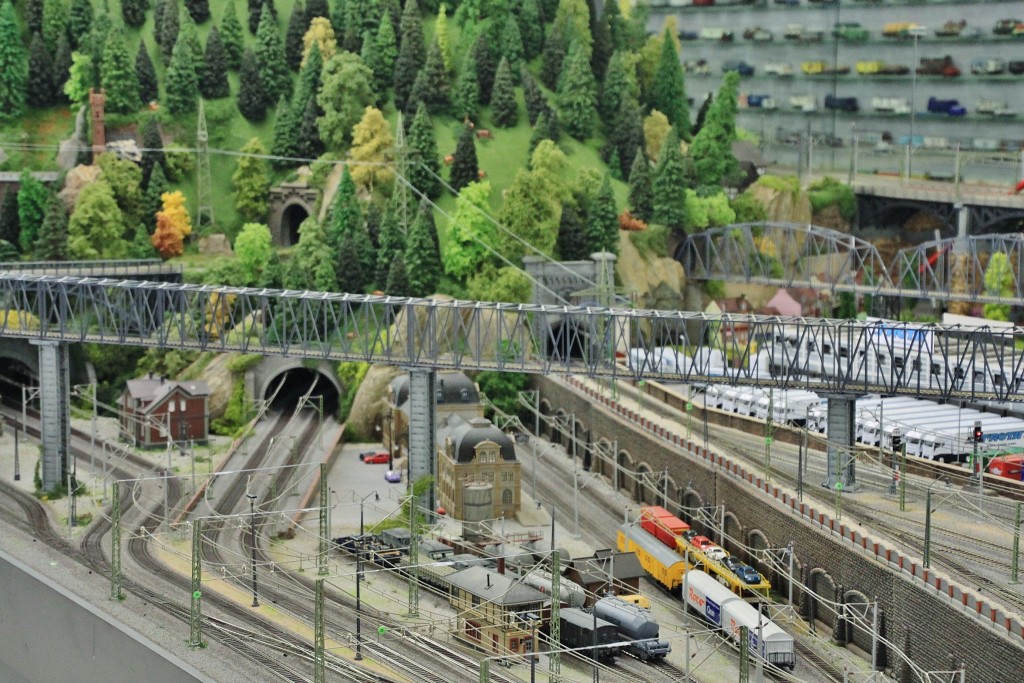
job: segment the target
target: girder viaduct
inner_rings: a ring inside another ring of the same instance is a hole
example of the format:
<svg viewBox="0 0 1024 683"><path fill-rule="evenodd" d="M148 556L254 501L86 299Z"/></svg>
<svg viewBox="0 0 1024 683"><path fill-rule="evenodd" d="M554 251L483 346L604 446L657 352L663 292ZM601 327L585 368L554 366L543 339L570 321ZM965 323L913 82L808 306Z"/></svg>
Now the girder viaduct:
<svg viewBox="0 0 1024 683"><path fill-rule="evenodd" d="M965 230L958 236L928 242L898 251L888 264L873 244L855 235L812 225L764 222L726 226L691 235L678 245L674 257L683 264L689 278L695 280L718 280L820 290L889 297L1024 305L1024 233L967 235ZM1005 272L1009 279L1007 289L993 292L986 287L985 278L993 254L1006 255Z"/></svg>
<svg viewBox="0 0 1024 683"><path fill-rule="evenodd" d="M854 181L851 186L857 198L858 214L857 225L883 227L893 222L893 217L906 219L908 213L928 212L941 222L947 234L957 234L961 219L961 214L965 214L973 232L981 234L992 232L1017 231L1024 220L1024 197L987 187L966 185L956 182L953 189L948 184L915 182L909 183L883 182L881 177L875 177L872 182Z"/></svg>
<svg viewBox="0 0 1024 683"><path fill-rule="evenodd" d="M84 342L390 364L409 369L413 384L410 411L410 475L431 474L434 450L433 374L439 369L478 370L709 383L812 389L830 397L830 438L853 444L852 416L855 397L867 393L901 394L939 399L1015 398L1016 380L981 385L971 381L976 364L997 364L1008 378L1024 378L1024 352L1016 347L1013 330L980 328L967 331L954 326L702 314L689 312L432 300L381 296L0 273L0 337L28 339L39 343L40 365L54 370L43 374L43 382L55 388L43 392L43 412L67 410L66 344ZM44 486L51 489L62 475L60 454L66 451L66 433L59 424L44 434ZM616 355L630 349L650 351L669 342L682 350L673 370L641 360L628 366L617 362ZM853 467L837 452L829 454L844 485L855 485ZM732 362L723 368L710 365L708 350L722 350ZM878 359L898 357L902 363L881 364ZM850 351L841 361L836 349Z"/></svg>

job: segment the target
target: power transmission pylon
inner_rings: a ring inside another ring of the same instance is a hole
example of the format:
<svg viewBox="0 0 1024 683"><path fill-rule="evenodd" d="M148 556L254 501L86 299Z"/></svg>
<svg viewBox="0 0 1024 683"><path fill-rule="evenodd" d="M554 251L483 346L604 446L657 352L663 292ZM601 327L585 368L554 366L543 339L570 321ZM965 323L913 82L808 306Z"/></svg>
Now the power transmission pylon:
<svg viewBox="0 0 1024 683"><path fill-rule="evenodd" d="M201 607L201 549L202 527L201 519L196 518L193 523L192 554L192 563L190 621L190 634L188 646L192 648L203 647L201 622L202 618Z"/></svg>
<svg viewBox="0 0 1024 683"><path fill-rule="evenodd" d="M214 226L214 219L212 197L212 180L208 145L209 141L205 114L204 101L200 97L199 102L197 133L197 195L196 230L200 232L205 228Z"/></svg>
<svg viewBox="0 0 1024 683"><path fill-rule="evenodd" d="M111 599L119 601L125 599L122 590L121 543L120 486L118 481L114 481L112 485L111 516L111 569L110 573L111 585Z"/></svg>
<svg viewBox="0 0 1024 683"><path fill-rule="evenodd" d="M407 146L402 113L399 113L397 119L397 128L395 138L395 166L396 180L393 199L398 207L398 218L403 234L407 235L411 219L409 209L409 192L407 170L408 172Z"/></svg>

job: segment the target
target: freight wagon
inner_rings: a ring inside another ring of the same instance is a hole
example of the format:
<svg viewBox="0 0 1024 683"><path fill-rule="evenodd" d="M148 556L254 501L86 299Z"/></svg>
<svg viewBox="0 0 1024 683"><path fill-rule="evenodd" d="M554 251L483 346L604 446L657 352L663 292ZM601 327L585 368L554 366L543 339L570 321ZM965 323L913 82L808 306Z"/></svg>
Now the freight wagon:
<svg viewBox="0 0 1024 683"><path fill-rule="evenodd" d="M630 641L625 647L628 652L645 661L664 659L671 651L671 646L668 642L659 639L660 627L658 623L651 615L651 611L612 596L603 598L596 602L593 609L597 617L615 625L622 639Z"/></svg>
<svg viewBox="0 0 1024 683"><path fill-rule="evenodd" d="M613 662L620 651L618 630L615 625L594 616L594 614L577 608L568 608L559 610L560 630L560 641L563 646L573 649L588 648L581 651L582 655L607 663Z"/></svg>

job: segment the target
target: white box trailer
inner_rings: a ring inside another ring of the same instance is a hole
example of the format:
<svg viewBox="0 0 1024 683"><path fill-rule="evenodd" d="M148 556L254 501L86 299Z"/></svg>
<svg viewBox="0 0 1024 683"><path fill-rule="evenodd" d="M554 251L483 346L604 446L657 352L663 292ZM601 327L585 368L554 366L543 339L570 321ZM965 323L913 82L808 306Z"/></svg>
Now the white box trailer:
<svg viewBox="0 0 1024 683"><path fill-rule="evenodd" d="M864 423L862 443L874 446L882 445L887 448L891 447L893 433L898 427L904 436L911 431L919 428L922 423L934 421L947 422L958 418L959 410L954 406L946 406L938 404L932 406L914 410L901 412L893 415L886 413L882 418L882 422L875 420L869 420Z"/></svg>
<svg viewBox="0 0 1024 683"><path fill-rule="evenodd" d="M734 641L738 641L741 625L749 629L749 649L770 663L792 669L795 665L794 639L768 618L759 614L758 610L703 571L690 569L685 576L686 592L685 599L687 604ZM758 640L758 627L762 636Z"/></svg>

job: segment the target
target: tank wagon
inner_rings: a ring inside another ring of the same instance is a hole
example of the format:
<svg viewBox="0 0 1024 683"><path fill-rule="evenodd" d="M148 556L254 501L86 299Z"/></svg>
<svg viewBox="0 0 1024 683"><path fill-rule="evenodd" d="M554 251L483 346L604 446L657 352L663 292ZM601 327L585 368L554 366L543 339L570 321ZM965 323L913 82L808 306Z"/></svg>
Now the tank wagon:
<svg viewBox="0 0 1024 683"><path fill-rule="evenodd" d="M586 592L581 586L563 577L559 578L559 591L560 601L572 608L579 608L584 606L586 599ZM550 572L539 569L535 569L522 576L523 583L546 595L550 595L552 591L552 576Z"/></svg>
<svg viewBox="0 0 1024 683"><path fill-rule="evenodd" d="M616 597L605 597L596 602L593 609L597 617L615 625L622 639L631 641L625 648L629 653L645 661L664 659L671 650L670 643L659 639L660 626L648 610Z"/></svg>
<svg viewBox="0 0 1024 683"><path fill-rule="evenodd" d="M688 605L733 641L739 641L741 626L749 628L749 645L751 651L757 653L768 663L792 670L795 666L795 651L794 638L773 622L760 614L758 610L723 586L708 574L699 570L692 570L686 573L686 591L685 600Z"/></svg>
<svg viewBox="0 0 1024 683"><path fill-rule="evenodd" d="M560 627L560 643L567 648L591 648L581 651L583 655L607 663L613 662L620 652L618 629L615 625L596 617L593 613L576 608L567 608L559 611Z"/></svg>

